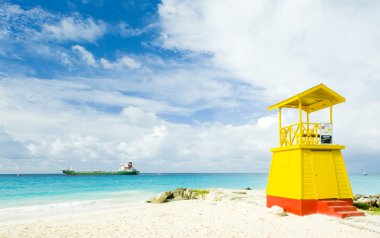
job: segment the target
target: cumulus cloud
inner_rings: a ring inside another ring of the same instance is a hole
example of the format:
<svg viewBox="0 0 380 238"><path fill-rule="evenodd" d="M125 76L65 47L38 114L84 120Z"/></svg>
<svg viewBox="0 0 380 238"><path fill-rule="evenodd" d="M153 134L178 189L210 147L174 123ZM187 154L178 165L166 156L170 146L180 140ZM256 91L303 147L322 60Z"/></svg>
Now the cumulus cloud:
<svg viewBox="0 0 380 238"><path fill-rule="evenodd" d="M78 45L75 45L71 48L74 50L78 52L82 60L88 65L93 67L97 67L97 64L95 59L92 53L87 50L82 46Z"/></svg>
<svg viewBox="0 0 380 238"><path fill-rule="evenodd" d="M138 125L146 127L149 127L153 125L157 124L158 119L154 112L148 112L144 111L139 108L135 107L127 107L122 110L121 115L125 117L130 124L134 125Z"/></svg>
<svg viewBox="0 0 380 238"><path fill-rule="evenodd" d="M375 109L379 107L380 72L378 66L380 62L379 3L372 1L366 1L359 4L353 1L260 1L164 0L159 6L159 17L160 37L156 45L180 53L183 58L164 59L138 55L123 55L119 53L115 59L98 58L83 46L75 43L70 52L75 52L82 62L97 73L89 76L46 80L30 78L18 78L12 75L10 80L0 80L0 107L2 114L1 121L8 129L13 141L19 142L31 155L42 159L34 166L41 170L57 171L71 164L89 169L107 168L114 169L120 159L127 155L145 172L233 172L266 172L269 166L270 156L269 148L278 145L276 114L266 111L266 106L322 82L347 98L347 103L336 107L334 115L334 141L346 145L345 158L348 167L353 171L366 167L376 170L375 158L379 152L380 130L376 124L380 119L380 115ZM44 26L42 33L49 33L56 42L69 41L94 42L109 30L102 27L103 23L89 18L65 16L48 22L42 21L35 26ZM85 37L75 36L73 32L89 27L93 32L85 32ZM65 54L59 54L60 59L68 65L74 61ZM138 34L125 25L120 25L126 35ZM15 30L0 29L2 37L7 37ZM284 111L283 120L291 123L292 115ZM10 171L12 167L7 160L0 169ZM186 123L167 119L171 117L184 117ZM228 116L232 118L232 124L223 121ZM324 120L322 115L311 120ZM15 13L25 10L14 8ZM197 119L205 115L208 120Z"/></svg>
<svg viewBox="0 0 380 238"><path fill-rule="evenodd" d="M71 48L78 53L82 61L87 65L96 69L99 65L101 69L112 71L118 71L128 69L132 70L137 69L141 67L140 63L136 60L126 55L123 56L119 58L114 61L110 61L104 58L100 58L100 59L95 58L93 54L84 47L80 45L75 45Z"/></svg>
<svg viewBox="0 0 380 238"><path fill-rule="evenodd" d="M90 18L84 19L76 17L63 17L58 23L52 24L43 24L42 26L41 37L61 41L83 41L94 42L105 34L106 30L106 24L100 20L96 22Z"/></svg>
<svg viewBox="0 0 380 238"><path fill-rule="evenodd" d="M48 40L65 41L94 42L105 34L107 30L106 23L100 20L95 20L92 18L86 18L77 13L69 15L53 14L39 7L35 7L30 9L22 9L19 5L2 2L0 5L0 35L3 39L6 36L14 39L18 41L22 40L27 41L35 40L36 41L44 41Z"/></svg>
<svg viewBox="0 0 380 238"><path fill-rule="evenodd" d="M0 70L11 73L15 71L19 73L32 74L36 74L41 73L47 75L51 74L54 70L65 68L66 72L76 72L91 71L96 65L95 59L91 59L91 53L82 46L74 46L77 54L80 54L81 58L85 60L85 64L74 64L78 57L67 43L74 42L74 45L90 43L94 43L107 33L107 24L100 20L96 20L90 17L84 17L78 13L64 14L54 14L39 7L35 7L28 9L15 4L11 4L6 2L0 2L0 43L2 46L0 50L0 60L5 62L0 62ZM33 67L26 63L30 61L40 62ZM51 67L42 67L47 61ZM88 66L89 70L83 70L84 65ZM1 67L6 64L7 66Z"/></svg>
<svg viewBox="0 0 380 238"><path fill-rule="evenodd" d="M124 37L131 37L140 35L144 33L145 31L145 29L140 29L131 27L130 25L123 21L122 21L114 27L114 33L118 34Z"/></svg>
<svg viewBox="0 0 380 238"><path fill-rule="evenodd" d="M157 106L157 102L148 100L144 101L126 95L122 95L111 89L97 89L82 82L71 82L54 80L49 81L27 78L16 81L4 79L0 81L1 102L0 107L2 114L1 123L12 129L12 134L21 144L25 150L35 158L34 168L25 165L20 171L11 168L20 168L7 161L0 161L4 167L0 167L1 172L21 172L25 170L38 172L56 172L73 164L74 168L89 169L97 169L102 168L113 169L126 155L147 172L175 172L182 166L183 172L199 171L199 164L205 164L201 169L205 172L220 171L240 171L238 163L247 164L246 171L259 171L265 164L263 159L270 152L262 150L269 145L271 127L267 125L274 119L267 118L248 125L235 126L218 123L199 123L192 125L170 122L157 115L165 106ZM105 112L101 105L119 105L123 108L117 113ZM18 86L21 81L24 87ZM257 133L263 134L257 138ZM92 103L99 106L92 107Z"/></svg>
<svg viewBox="0 0 380 238"><path fill-rule="evenodd" d="M23 9L18 5L9 3L2 1L0 4L0 29L1 39L8 38L12 38L17 41L22 40L31 40L34 36L36 34L36 30L43 24L50 21L56 17L49 12L45 11L39 7L28 9Z"/></svg>
<svg viewBox="0 0 380 238"><path fill-rule="evenodd" d="M170 123L159 120L149 133L129 143L119 145L124 147L128 154L134 155L138 158L143 158L158 166L154 171L166 170L170 171L176 171L180 170L186 172L196 171L201 172L208 172L212 171L221 172L243 172L254 171L258 172L267 167L269 161L270 153L268 149L274 142L273 136L275 119L272 117L265 117L254 123L243 125L229 125L217 123L201 123L194 125L188 125L177 123ZM245 164L245 169L242 168L241 164Z"/></svg>
<svg viewBox="0 0 380 238"><path fill-rule="evenodd" d="M225 70L233 79L249 83L260 90L255 96L269 105L317 84L324 83L347 98L347 103L336 107L334 124L336 142L345 143L349 149L349 164L363 159L355 156L360 152L370 157L379 151L374 144L380 143L380 129L376 124L380 119L380 113L374 111L378 106L380 99L376 89L380 88L380 73L379 69L380 57L380 32L376 30L380 22L380 3L376 1L367 1L360 3L353 1L271 1L267 0L257 1L242 0L234 1L219 1L205 0L188 1L164 0L159 7L160 20L162 31L160 41L165 48L204 54L214 66Z"/></svg>
<svg viewBox="0 0 380 238"><path fill-rule="evenodd" d="M27 159L31 158L31 155L26 147L21 143L13 138L7 133L6 133L2 127L0 129L0 159Z"/></svg>
<svg viewBox="0 0 380 238"><path fill-rule="evenodd" d="M122 57L113 62L108 61L107 59L103 58L100 59L100 62L103 68L109 70L120 70L126 68L133 69L137 69L141 67L140 63L137 62L137 61L130 57L126 56L122 56Z"/></svg>
<svg viewBox="0 0 380 238"><path fill-rule="evenodd" d="M186 1L164 0L159 8L162 30L161 39L164 47L199 52L211 53L213 63L223 69L227 69L238 78L266 89L267 94L276 93L275 99L279 99L296 90L300 90L321 82L325 82L330 85L340 87L342 81L353 81L359 84L362 79L358 79L358 72L362 72L362 77L370 74L373 79L376 68L380 48L377 43L380 33L375 30L379 22L379 3L372 1L359 5L351 1L342 2L318 1L304 1L300 2L288 1L279 2L273 1L251 1L245 0L233 1L222 1L217 4L213 1Z"/></svg>

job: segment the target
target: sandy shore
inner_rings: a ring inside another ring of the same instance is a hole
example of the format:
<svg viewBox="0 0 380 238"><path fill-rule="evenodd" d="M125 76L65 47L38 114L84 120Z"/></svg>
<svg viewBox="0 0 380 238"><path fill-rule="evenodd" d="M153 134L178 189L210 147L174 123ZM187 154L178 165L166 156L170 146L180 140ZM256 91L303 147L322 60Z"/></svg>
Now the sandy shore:
<svg viewBox="0 0 380 238"><path fill-rule="evenodd" d="M0 237L283 237L319 237L323 238L330 237L338 238L343 237L380 237L380 216L370 215L345 219L339 219L323 215L313 215L301 217L290 214L283 216L277 215L265 207L265 198L264 191L251 190L222 190L211 190L209 195L204 199L172 202L163 204L145 204L141 206L121 208L110 210L104 210L68 215L61 215L0 223ZM247 194L239 194L238 191L243 191Z"/></svg>

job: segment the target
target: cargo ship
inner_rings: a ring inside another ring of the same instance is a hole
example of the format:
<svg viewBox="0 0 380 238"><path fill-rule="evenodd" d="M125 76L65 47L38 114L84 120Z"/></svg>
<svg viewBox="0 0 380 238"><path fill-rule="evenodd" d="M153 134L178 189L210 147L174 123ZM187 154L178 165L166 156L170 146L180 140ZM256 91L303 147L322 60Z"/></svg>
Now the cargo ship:
<svg viewBox="0 0 380 238"><path fill-rule="evenodd" d="M76 171L71 168L72 169L68 169L62 170L65 175L70 175L74 176L79 175L138 175L139 173L139 171L134 168L132 162L128 162L128 164L127 165L123 164L121 164L118 171L100 171L102 170L94 171Z"/></svg>

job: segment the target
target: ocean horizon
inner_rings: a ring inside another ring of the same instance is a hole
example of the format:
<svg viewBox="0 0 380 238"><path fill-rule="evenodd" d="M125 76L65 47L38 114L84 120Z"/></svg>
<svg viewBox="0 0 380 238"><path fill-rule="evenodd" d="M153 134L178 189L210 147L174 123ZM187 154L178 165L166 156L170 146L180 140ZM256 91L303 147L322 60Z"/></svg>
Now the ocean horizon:
<svg viewBox="0 0 380 238"><path fill-rule="evenodd" d="M181 187L204 189L216 188L241 189L248 187L263 190L266 188L268 173L142 173L137 176L69 176L61 174L19 174L0 174L0 208L42 205L67 202L81 202L91 200L110 200L114 199L120 202L135 202L142 201L147 198L161 192ZM354 194L376 194L380 193L380 174L372 174L365 176L358 174L349 174L352 189Z"/></svg>

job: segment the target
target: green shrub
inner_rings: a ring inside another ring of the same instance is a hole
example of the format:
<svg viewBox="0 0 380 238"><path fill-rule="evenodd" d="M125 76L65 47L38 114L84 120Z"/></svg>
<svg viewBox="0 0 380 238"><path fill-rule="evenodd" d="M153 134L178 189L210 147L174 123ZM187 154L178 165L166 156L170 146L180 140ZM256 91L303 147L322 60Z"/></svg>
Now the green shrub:
<svg viewBox="0 0 380 238"><path fill-rule="evenodd" d="M364 210L368 210L371 206L369 204L363 203L355 203L354 206L360 209Z"/></svg>
<svg viewBox="0 0 380 238"><path fill-rule="evenodd" d="M199 196L205 197L209 192L209 190L194 189L193 192L194 192L197 194L197 198Z"/></svg>
<svg viewBox="0 0 380 238"><path fill-rule="evenodd" d="M370 207L369 209L371 214L376 215L380 215L380 208L378 207Z"/></svg>

